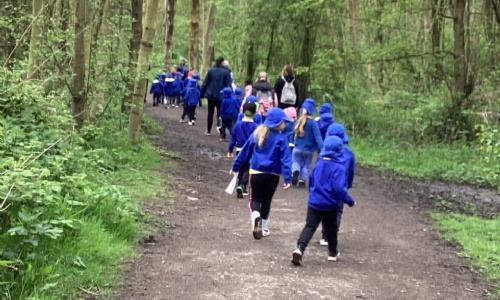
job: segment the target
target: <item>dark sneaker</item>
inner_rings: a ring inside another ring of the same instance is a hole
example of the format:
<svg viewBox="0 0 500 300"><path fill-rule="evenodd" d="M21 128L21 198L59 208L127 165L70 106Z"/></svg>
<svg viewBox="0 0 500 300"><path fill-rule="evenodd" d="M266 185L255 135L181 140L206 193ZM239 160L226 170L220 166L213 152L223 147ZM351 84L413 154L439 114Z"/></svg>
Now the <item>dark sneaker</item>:
<svg viewBox="0 0 500 300"><path fill-rule="evenodd" d="M297 265L295 266L300 266L302 261L303 252L298 248L294 250L292 254L292 261L291 259L292 264Z"/></svg>
<svg viewBox="0 0 500 300"><path fill-rule="evenodd" d="M306 182L303 180L299 180L298 183L298 187L305 188L306 186Z"/></svg>
<svg viewBox="0 0 500 300"><path fill-rule="evenodd" d="M260 216L256 218L254 222L253 235L253 236L256 240L260 240L261 239L263 235L262 228L262 219Z"/></svg>
<svg viewBox="0 0 500 300"><path fill-rule="evenodd" d="M236 190L237 192L237 198L243 198L244 194L243 193L243 188L240 184L240 186L238 186Z"/></svg>
<svg viewBox="0 0 500 300"><path fill-rule="evenodd" d="M293 172L292 180L292 184L293 186L297 186L298 180L298 178L300 173L298 170Z"/></svg>
<svg viewBox="0 0 500 300"><path fill-rule="evenodd" d="M246 187L244 187L243 190L243 196L248 196L249 195L248 191Z"/></svg>

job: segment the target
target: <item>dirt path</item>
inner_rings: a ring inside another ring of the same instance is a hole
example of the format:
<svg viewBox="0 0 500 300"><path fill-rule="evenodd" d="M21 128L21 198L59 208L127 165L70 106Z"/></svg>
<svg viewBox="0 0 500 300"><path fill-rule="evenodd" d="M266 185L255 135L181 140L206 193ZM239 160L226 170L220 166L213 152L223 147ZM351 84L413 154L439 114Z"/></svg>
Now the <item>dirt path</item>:
<svg viewBox="0 0 500 300"><path fill-rule="evenodd" d="M299 189L284 191L279 189L274 199L269 224L272 235L259 241L252 239L247 202L225 194L224 190L231 178L227 173L232 162L225 157L228 143L219 143L217 135L203 136L206 125L206 108L198 109L198 125L179 124L180 108L168 110L151 106L149 101L146 112L154 117L165 129L160 144L165 151L179 152L187 161L180 160L180 166L171 176L177 179L172 187L178 193L174 206L161 208L166 212L163 218L175 226L163 236L157 236L155 245L140 247L143 257L133 264L127 276L127 286L115 299L381 299L484 299L483 293L492 287L469 269L467 263L457 258L456 250L436 238L424 216L414 211L414 199L394 182L379 177L376 172L364 169L358 171L352 195L357 201L357 207L345 209L343 225L339 237L340 260L335 263L326 262L327 249L318 244L318 232L305 254L303 267L293 267L290 262L292 252L305 219L307 191Z"/></svg>

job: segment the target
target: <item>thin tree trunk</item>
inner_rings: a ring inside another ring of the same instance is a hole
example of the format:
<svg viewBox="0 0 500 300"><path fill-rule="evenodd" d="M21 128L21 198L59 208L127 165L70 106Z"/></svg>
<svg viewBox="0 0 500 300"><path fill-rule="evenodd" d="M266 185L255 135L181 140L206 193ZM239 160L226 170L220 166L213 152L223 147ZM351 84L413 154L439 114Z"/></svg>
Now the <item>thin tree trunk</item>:
<svg viewBox="0 0 500 300"><path fill-rule="evenodd" d="M131 0L131 7L132 21L131 25L132 35L130 40L129 53L129 69L132 74L136 69L138 54L140 46L142 34L142 22L143 18L142 14L143 10L143 0ZM129 93L127 96L122 99L121 111L126 114L127 110L127 104L131 104L134 87L134 82L130 77L127 81L127 89Z"/></svg>
<svg viewBox="0 0 500 300"><path fill-rule="evenodd" d="M174 29L175 9L176 0L166 0L166 28L165 32L166 32L164 40L165 45L164 46L164 69L170 70L172 66L171 59L172 61L172 45Z"/></svg>
<svg viewBox="0 0 500 300"><path fill-rule="evenodd" d="M159 1L160 0L147 0L142 38L138 57L137 74L139 76L139 80L135 82L134 88L134 92L132 100L132 105L129 118L128 136L129 142L136 145L139 141L141 126L143 111L143 106L144 92L146 88L146 83L149 58L152 51L156 25L156 17Z"/></svg>
<svg viewBox="0 0 500 300"><path fill-rule="evenodd" d="M200 8L200 0L191 0L191 10L190 33L189 56L189 63L192 70L198 71L199 57L199 30Z"/></svg>
<svg viewBox="0 0 500 300"><path fill-rule="evenodd" d="M216 7L214 2L210 1L207 8L208 9L206 13L204 23L203 44L202 63L203 61L202 74L207 72L211 65L212 51L212 42L213 30L215 23ZM204 0L207 2L210 0Z"/></svg>
<svg viewBox="0 0 500 300"><path fill-rule="evenodd" d="M41 12L44 4L44 0L33 0L32 2L33 16L34 20L32 24L30 46L29 45L28 71L27 78L38 78L40 70L39 71L40 66L38 66L39 60L38 54L40 50L39 48L41 43L41 21L42 17Z"/></svg>
<svg viewBox="0 0 500 300"><path fill-rule="evenodd" d="M72 111L72 115L76 122L78 131L83 127L85 114L86 102L85 79L85 33L86 11L87 0L75 0L75 19L74 28L75 32L74 47L73 70L72 92L73 98Z"/></svg>
<svg viewBox="0 0 500 300"><path fill-rule="evenodd" d="M356 0L349 0L349 5L348 9L349 11L349 15L351 42L354 47L357 43L357 4Z"/></svg>
<svg viewBox="0 0 500 300"><path fill-rule="evenodd" d="M317 24L318 20L316 17L319 12L316 10L308 8L305 15L303 19L304 29L304 33L301 48L301 54L300 58L299 65L304 71L303 71L297 75L297 81L299 85L299 93L298 97L299 105L300 106L308 94L308 88L310 84L311 80L311 76L310 69L313 62L314 52L316 37Z"/></svg>
<svg viewBox="0 0 500 300"><path fill-rule="evenodd" d="M442 0L432 0L431 16L432 20L431 31L431 43L433 52L438 52L441 48L441 38L443 27L443 20L442 16L445 10L444 8L444 4ZM442 80L442 76L444 72L443 67L439 58L435 56L433 61L435 61L434 66L435 69L431 72L433 80L435 84L439 84Z"/></svg>

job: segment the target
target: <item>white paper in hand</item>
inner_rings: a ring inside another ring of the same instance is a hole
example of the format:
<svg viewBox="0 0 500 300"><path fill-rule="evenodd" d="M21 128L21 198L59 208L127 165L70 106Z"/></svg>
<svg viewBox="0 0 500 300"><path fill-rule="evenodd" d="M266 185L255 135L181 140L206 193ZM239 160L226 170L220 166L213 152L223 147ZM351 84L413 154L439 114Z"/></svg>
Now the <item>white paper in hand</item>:
<svg viewBox="0 0 500 300"><path fill-rule="evenodd" d="M229 194L233 194L234 191L236 187L238 176L237 174L236 174L231 181L225 190L225 192Z"/></svg>

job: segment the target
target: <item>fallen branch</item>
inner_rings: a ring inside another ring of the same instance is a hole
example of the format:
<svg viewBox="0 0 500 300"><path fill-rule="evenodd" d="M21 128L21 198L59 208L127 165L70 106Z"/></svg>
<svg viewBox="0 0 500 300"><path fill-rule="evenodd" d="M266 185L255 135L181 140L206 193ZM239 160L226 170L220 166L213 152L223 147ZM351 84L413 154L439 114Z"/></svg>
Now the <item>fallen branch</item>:
<svg viewBox="0 0 500 300"><path fill-rule="evenodd" d="M82 288L84 287L79 287L80 290L86 293L95 297L99 297L101 295L98 293L96 293L89 290Z"/></svg>
<svg viewBox="0 0 500 300"><path fill-rule="evenodd" d="M14 184L12 184L8 192L7 193L7 194L3 200L3 201L0 205L0 212L2 212L6 210L11 204L8 204L5 208L4 206L8 198L9 197L14 186Z"/></svg>

